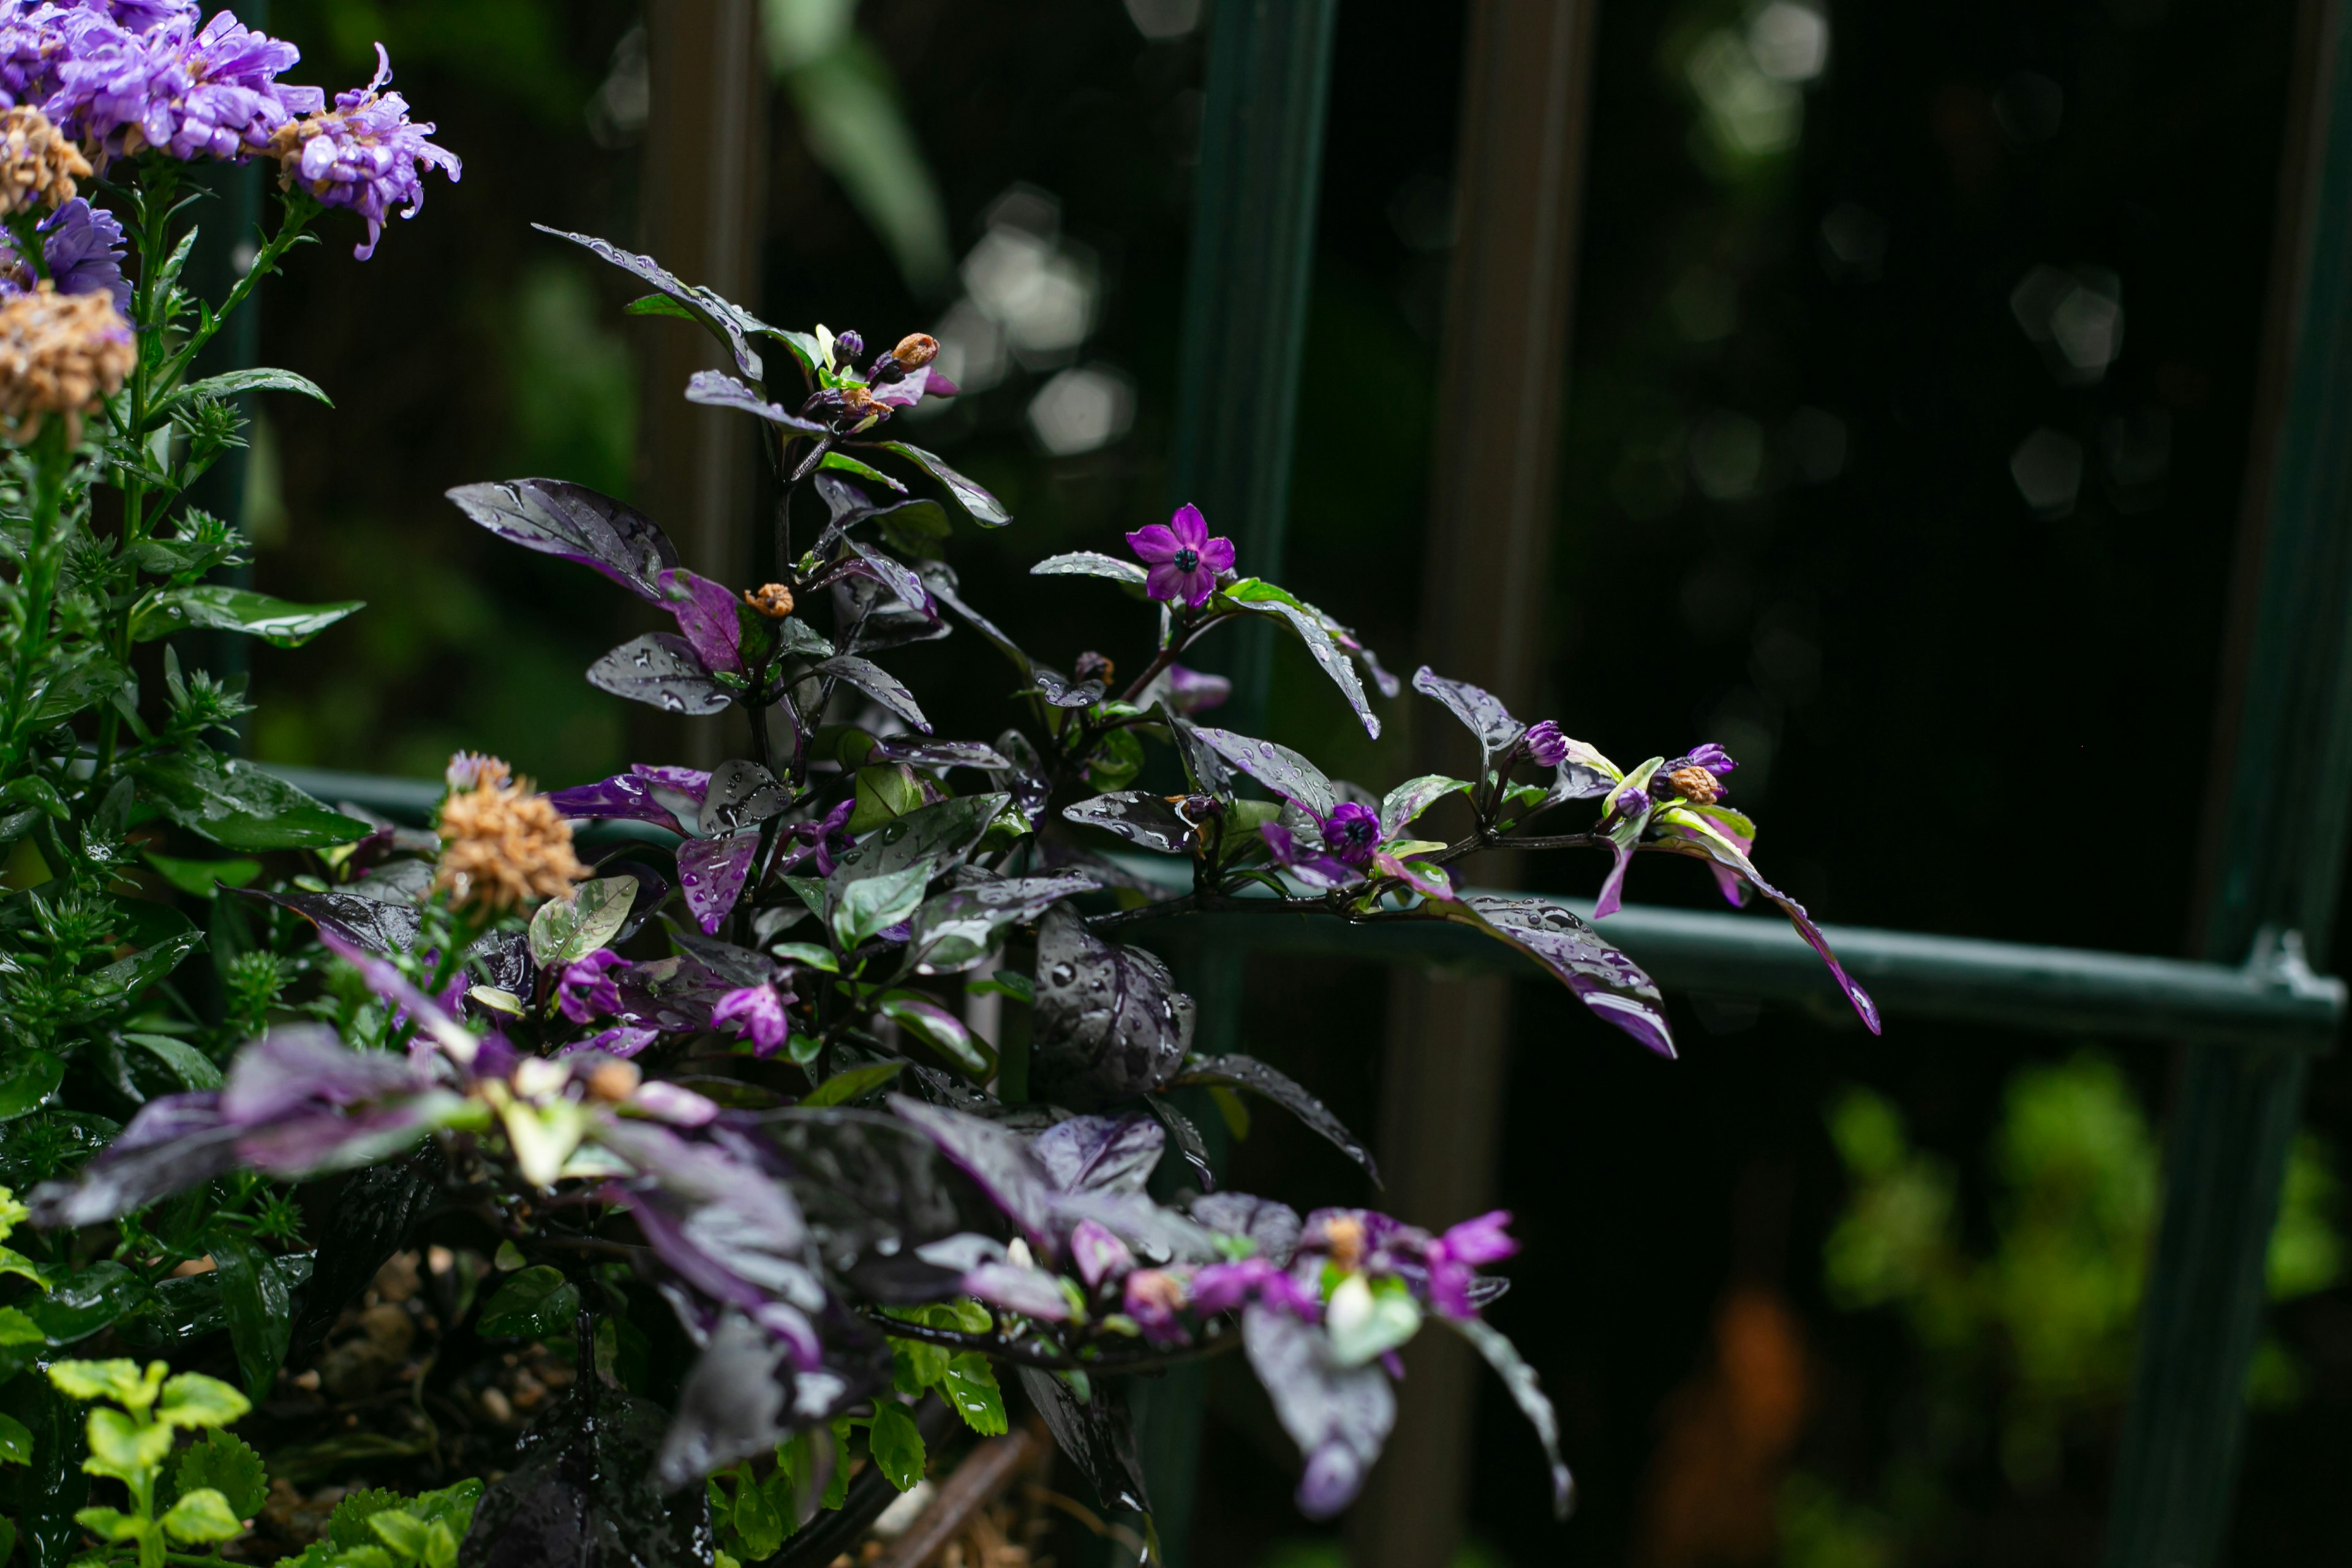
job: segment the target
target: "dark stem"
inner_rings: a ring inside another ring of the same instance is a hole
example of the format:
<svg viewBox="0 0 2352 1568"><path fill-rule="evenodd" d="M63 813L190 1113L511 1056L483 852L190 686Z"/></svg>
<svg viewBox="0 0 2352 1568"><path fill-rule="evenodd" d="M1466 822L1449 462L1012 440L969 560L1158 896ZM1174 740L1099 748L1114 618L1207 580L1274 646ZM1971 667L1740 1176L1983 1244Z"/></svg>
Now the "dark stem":
<svg viewBox="0 0 2352 1568"><path fill-rule="evenodd" d="M1090 1360L1019 1342L1009 1342L992 1334L975 1334L898 1320L870 1310L864 1314L891 1335L967 1351L1047 1371L1076 1371L1110 1375L1157 1371L1224 1352L1239 1343L1239 1335L1227 1334L1203 1343L1166 1351L1156 1350L1126 1356L1104 1355Z"/></svg>

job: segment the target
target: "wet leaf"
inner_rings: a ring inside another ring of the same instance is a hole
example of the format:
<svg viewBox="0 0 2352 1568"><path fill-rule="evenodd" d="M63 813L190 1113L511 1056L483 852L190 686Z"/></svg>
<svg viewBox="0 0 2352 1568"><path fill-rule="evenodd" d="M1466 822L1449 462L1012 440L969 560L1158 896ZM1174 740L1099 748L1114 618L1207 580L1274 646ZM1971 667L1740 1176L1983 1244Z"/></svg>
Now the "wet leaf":
<svg viewBox="0 0 2352 1568"><path fill-rule="evenodd" d="M1481 929L1526 952L1561 979L1591 1012L1663 1057L1672 1058L1675 1053L1660 992L1648 976L1570 910L1547 900L1473 895L1459 903L1434 905L1445 917Z"/></svg>
<svg viewBox="0 0 2352 1568"><path fill-rule="evenodd" d="M877 760L903 763L923 767L944 768L956 766L1001 771L1013 765L1009 760L989 745L974 742L939 741L908 737L886 737L877 742L870 755Z"/></svg>
<svg viewBox="0 0 2352 1568"><path fill-rule="evenodd" d="M1044 918L1039 935L1031 1065L1033 1092L1050 1100L1077 1106L1125 1099L1163 1088L1178 1069L1191 1046L1194 1019L1193 999L1177 989L1164 962L1142 950L1107 942L1095 936L1067 906L1057 906Z"/></svg>
<svg viewBox="0 0 2352 1568"><path fill-rule="evenodd" d="M1573 1507L1575 1493L1573 1479L1559 1455L1557 1419L1551 1404L1541 1390L1537 1375L1505 1335L1480 1320L1440 1319L1445 1325L1466 1339L1502 1379L1516 1403L1534 1426L1545 1450L1551 1480L1555 1517L1565 1521Z"/></svg>
<svg viewBox="0 0 2352 1568"><path fill-rule="evenodd" d="M1107 579L1138 589L1143 588L1149 580L1146 569L1137 563L1091 552L1074 552L1042 559L1031 567L1031 574L1036 576L1061 575L1082 575Z"/></svg>
<svg viewBox="0 0 2352 1568"><path fill-rule="evenodd" d="M1436 774L1420 776L1394 787L1383 799L1379 809L1381 836L1384 840L1393 838L1435 803L1452 794L1471 788L1467 782Z"/></svg>
<svg viewBox="0 0 2352 1568"><path fill-rule="evenodd" d="M881 931L910 919L921 902L928 881L935 871L929 862L923 861L891 871L877 872L847 882L831 914L832 931L845 954L874 940Z"/></svg>
<svg viewBox="0 0 2352 1568"><path fill-rule="evenodd" d="M846 542L862 564L864 570L878 581L909 609L934 619L938 618L938 609L924 582L914 571L897 560L852 538Z"/></svg>
<svg viewBox="0 0 2352 1568"><path fill-rule="evenodd" d="M675 714L706 716L724 711L732 699L711 677L688 642L677 634L653 633L639 637L608 652L587 670L588 681L608 693L647 704Z"/></svg>
<svg viewBox="0 0 2352 1568"><path fill-rule="evenodd" d="M247 1394L257 1402L268 1394L289 1347L293 1316L287 1281L268 1258L245 1236L215 1229L208 1243L221 1279L222 1301L233 1347Z"/></svg>
<svg viewBox="0 0 2352 1568"><path fill-rule="evenodd" d="M1219 1085L1247 1089L1280 1105L1362 1167L1377 1184L1380 1180L1374 1162L1366 1146L1318 1099L1285 1074L1253 1058L1238 1054L1194 1057L1173 1082L1178 1085Z"/></svg>
<svg viewBox="0 0 2352 1568"><path fill-rule="evenodd" d="M1500 700L1481 688L1441 677L1425 665L1416 671L1412 683L1415 689L1439 701L1478 739L1485 762L1490 766L1521 737L1527 727L1511 715Z"/></svg>
<svg viewBox="0 0 2352 1568"><path fill-rule="evenodd" d="M1149 1513L1150 1505L1129 1412L1120 1392L1099 1381L1083 1403L1062 1377L1025 1365L1018 1370L1023 1390L1053 1435L1059 1448L1087 1479L1101 1507Z"/></svg>
<svg viewBox="0 0 2352 1568"><path fill-rule="evenodd" d="M626 921L639 887L635 878L624 875L593 879L576 886L570 897L548 900L533 914L529 929L529 955L543 969L572 963L610 942Z"/></svg>
<svg viewBox="0 0 2352 1568"><path fill-rule="evenodd" d="M724 838L688 840L677 852L681 890L688 910L707 932L715 931L718 923L734 910L750 874L760 842L760 834L751 831Z"/></svg>
<svg viewBox="0 0 2352 1568"><path fill-rule="evenodd" d="M476 1331L486 1337L547 1337L571 1333L582 1304L579 1291L559 1269L545 1264L522 1269L506 1279L480 1312Z"/></svg>
<svg viewBox="0 0 2352 1568"><path fill-rule="evenodd" d="M779 405L766 401L756 390L724 372L703 370L693 374L683 395L687 402L744 412L786 428L820 436L825 433L825 426L801 417Z"/></svg>
<svg viewBox="0 0 2352 1568"><path fill-rule="evenodd" d="M446 493L471 521L510 542L590 567L654 605L663 604L658 574L681 563L677 548L658 525L624 502L569 481L530 479L457 487Z"/></svg>
<svg viewBox="0 0 2352 1568"><path fill-rule="evenodd" d="M926 862L942 871L961 864L1010 800L1003 793L953 797L919 808L875 829L837 858L835 868L825 882L828 897L837 902L846 886L862 878Z"/></svg>
<svg viewBox="0 0 2352 1568"><path fill-rule="evenodd" d="M866 659L854 655L841 655L814 666L815 672L855 687L924 733L930 734L932 726L924 717L911 692L897 679Z"/></svg>
<svg viewBox="0 0 2352 1568"><path fill-rule="evenodd" d="M64 1076L64 1062L48 1052L28 1049L15 1054L5 1068L0 1068L0 1121L13 1121L40 1108L58 1090Z"/></svg>
<svg viewBox="0 0 2352 1568"><path fill-rule="evenodd" d="M404 1247L440 1191L446 1166L439 1144L428 1142L403 1161L359 1169L346 1178L325 1221L313 1232L319 1243L311 1275L302 1292L289 1348L295 1357L306 1355L321 1342L345 1307L369 1286L385 1261Z"/></svg>
<svg viewBox="0 0 2352 1568"><path fill-rule="evenodd" d="M345 601L316 605L299 605L243 588L202 584L164 590L142 609L132 622L132 639L144 642L195 627L224 630L257 637L280 648L301 647L322 631L365 606L363 601Z"/></svg>
<svg viewBox="0 0 2352 1568"><path fill-rule="evenodd" d="M919 973L932 974L961 973L981 963L1001 946L1006 931L1036 920L1056 902L1098 889L1097 879L1080 873L1056 876L1000 879L955 888L931 898L916 911L909 942Z"/></svg>
<svg viewBox="0 0 2352 1568"><path fill-rule="evenodd" d="M247 852L289 848L327 848L357 840L369 833L371 825L326 806L273 773L196 746L161 755L146 754L124 764L147 788L148 796L173 820L225 848Z"/></svg>
<svg viewBox="0 0 2352 1568"><path fill-rule="evenodd" d="M1190 855L1193 847L1193 831L1167 799L1147 791L1129 790L1092 797L1063 808L1064 818L1078 825L1098 827L1126 840L1162 853Z"/></svg>
<svg viewBox="0 0 2352 1568"><path fill-rule="evenodd" d="M1354 1500L1379 1455L1395 1419L1395 1399L1385 1373L1377 1365L1343 1366L1321 1328L1303 1323L1281 1310L1255 1303L1243 1310L1244 1348L1280 1420L1307 1462L1296 1496L1297 1505L1309 1519L1330 1519Z"/></svg>
<svg viewBox="0 0 2352 1568"><path fill-rule="evenodd" d="M634 253L596 237L564 231L536 223L532 226L546 234L570 241L659 290L675 310L700 324L729 349L740 374L757 383L764 379L764 366L761 356L748 340L755 332L788 341L791 336L771 327L707 287L686 284L649 257Z"/></svg>
<svg viewBox="0 0 2352 1568"><path fill-rule="evenodd" d="M1166 1096L1153 1095L1146 1098L1151 1112L1166 1131L1169 1138L1202 1192L1213 1192L1217 1186L1216 1174L1199 1128Z"/></svg>
<svg viewBox="0 0 2352 1568"><path fill-rule="evenodd" d="M1140 1194L1165 1147L1165 1131L1150 1115L1124 1116L1081 1115L1059 1121L1030 1141L1030 1152L1056 1188L1065 1193L1097 1191Z"/></svg>
<svg viewBox="0 0 2352 1568"><path fill-rule="evenodd" d="M1318 617L1271 585L1246 580L1225 590L1225 595L1251 613L1274 616L1291 627L1318 667L1335 683L1370 736L1377 740L1382 730L1381 720L1373 713L1355 664Z"/></svg>
<svg viewBox="0 0 2352 1568"><path fill-rule="evenodd" d="M836 1073L821 1084L799 1102L801 1109L809 1110L849 1103L891 1082L907 1067L905 1062L872 1063Z"/></svg>
<svg viewBox="0 0 2352 1568"><path fill-rule="evenodd" d="M945 486L961 508L984 526L1002 526L1012 522L1012 516L990 492L951 468L932 453L901 441L877 442L881 449L891 451L911 462Z"/></svg>
<svg viewBox="0 0 2352 1568"><path fill-rule="evenodd" d="M576 1381L570 1394L527 1433L522 1461L483 1492L458 1552L458 1568L707 1568L715 1552L705 1492L698 1483L664 1495L655 1475L667 1424L656 1407L585 1375Z"/></svg>
<svg viewBox="0 0 2352 1568"><path fill-rule="evenodd" d="M1330 816L1339 801L1335 786L1310 760L1286 746L1206 726L1194 726L1194 733L1219 756L1277 795L1321 818Z"/></svg>

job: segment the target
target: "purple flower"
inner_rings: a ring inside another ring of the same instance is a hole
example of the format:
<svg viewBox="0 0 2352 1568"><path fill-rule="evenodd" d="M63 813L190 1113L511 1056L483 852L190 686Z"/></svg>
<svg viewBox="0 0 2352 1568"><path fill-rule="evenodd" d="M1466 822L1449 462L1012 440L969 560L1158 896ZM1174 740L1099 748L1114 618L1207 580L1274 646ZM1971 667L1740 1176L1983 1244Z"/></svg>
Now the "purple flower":
<svg viewBox="0 0 2352 1568"><path fill-rule="evenodd" d="M1677 765L1698 766L1719 776L1726 775L1736 768L1737 763L1719 744L1711 742L1701 744L1682 759Z"/></svg>
<svg viewBox="0 0 2352 1568"><path fill-rule="evenodd" d="M183 161L206 155L231 161L265 149L299 116L323 108L320 89L279 84L276 76L300 59L295 47L244 26L226 9L197 31L193 10L153 21L144 32L129 30L94 11L70 33L53 64L58 89L42 107L51 119L74 131L106 156L129 155L152 146Z"/></svg>
<svg viewBox="0 0 2352 1568"><path fill-rule="evenodd" d="M377 43L378 69L367 86L337 95L334 109L276 129L267 150L281 163L281 181L289 188L298 184L325 205L349 207L367 223L367 240L353 252L362 261L372 255L391 208L402 205L404 218L415 216L424 198L423 173L439 167L454 184L462 177L462 164L456 155L425 140L435 125L410 122L406 100L398 92L379 92L393 78L387 53Z"/></svg>
<svg viewBox="0 0 2352 1568"><path fill-rule="evenodd" d="M1423 1249L1428 1272L1430 1302L1441 1313L1458 1320L1475 1316L1476 1309L1469 1291L1476 1268L1508 1258L1518 1251L1518 1244L1506 1233L1510 1213L1499 1210L1454 1225Z"/></svg>
<svg viewBox="0 0 2352 1568"><path fill-rule="evenodd" d="M772 984L762 984L730 991L719 1003L712 1015L713 1027L734 1026L734 1032L751 1040L755 1056L764 1059L782 1048L790 1035L789 1021L784 1009L784 1002Z"/></svg>
<svg viewBox="0 0 2352 1568"><path fill-rule="evenodd" d="M1251 1258L1234 1262L1210 1265L1197 1271L1192 1282L1193 1306L1198 1312L1209 1315L1237 1310L1254 1300L1284 1310L1306 1323L1319 1320L1319 1304L1313 1292L1266 1258Z"/></svg>
<svg viewBox="0 0 2352 1568"><path fill-rule="evenodd" d="M194 0L70 0L75 8L101 15L134 35L143 35L166 23L181 23L193 29L201 16L201 6Z"/></svg>
<svg viewBox="0 0 2352 1568"><path fill-rule="evenodd" d="M1230 538L1210 536L1202 515L1189 502L1177 510L1167 525L1150 524L1126 536L1130 548L1150 568L1146 593L1151 598L1198 609L1214 592L1218 574L1234 567L1235 550Z"/></svg>
<svg viewBox="0 0 2352 1568"><path fill-rule="evenodd" d="M1121 1278L1133 1268L1134 1259L1129 1247L1109 1229L1090 1217L1077 1222L1069 1237L1069 1252L1076 1268L1089 1289L1100 1286L1106 1279Z"/></svg>
<svg viewBox="0 0 2352 1568"><path fill-rule="evenodd" d="M1331 856L1347 865L1360 868L1370 865L1381 836L1377 813L1360 804L1350 801L1341 803L1319 824L1326 847Z"/></svg>
<svg viewBox="0 0 2352 1568"><path fill-rule="evenodd" d="M44 268L60 294L110 293L119 311L128 316L131 289L123 275L124 237L119 221L111 214L78 196L61 206L40 225ZM7 237L0 235L0 295L28 291L35 281Z"/></svg>
<svg viewBox="0 0 2352 1568"><path fill-rule="evenodd" d="M819 876L829 876L835 868L836 857L856 843L845 826L855 808L855 797L839 802L822 820L792 825L785 831L803 846L781 860L778 869L788 869L803 858L813 858Z"/></svg>
<svg viewBox="0 0 2352 1568"><path fill-rule="evenodd" d="M1530 762L1541 768L1555 768L1567 757L1570 743L1555 721L1547 720L1531 726L1521 739L1523 752Z"/></svg>
<svg viewBox="0 0 2352 1568"><path fill-rule="evenodd" d="M608 948L602 948L566 966L555 988L559 1005L565 1017L583 1025L598 1016L617 1014L623 1005L617 985L608 972L626 964L625 958Z"/></svg>
<svg viewBox="0 0 2352 1568"><path fill-rule="evenodd" d="M1293 832L1276 821L1260 824L1259 832L1276 862L1307 884L1326 890L1350 885L1362 879L1356 868L1333 857L1301 847Z"/></svg>

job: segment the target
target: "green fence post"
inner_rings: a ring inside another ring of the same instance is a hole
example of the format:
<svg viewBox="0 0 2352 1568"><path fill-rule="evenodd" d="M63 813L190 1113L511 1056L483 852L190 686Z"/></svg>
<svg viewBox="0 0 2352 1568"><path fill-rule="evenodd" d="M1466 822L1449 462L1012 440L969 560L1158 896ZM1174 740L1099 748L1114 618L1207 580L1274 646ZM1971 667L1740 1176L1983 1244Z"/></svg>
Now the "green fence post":
<svg viewBox="0 0 2352 1568"><path fill-rule="evenodd" d="M1276 575L1281 569L1314 246L1324 120L1337 0L1218 0L1211 16L1206 90L1187 279L1171 500L1198 505L1214 531L1234 538L1244 574ZM1164 1557L1172 1568L1187 1568L1206 1377L1196 1363L1135 1387L1139 1436ZM1204 942L1186 974L1198 1002L1197 1047L1216 1054L1235 1048L1244 963L1241 948ZM1269 625L1241 626L1226 658L1234 688L1221 721L1244 733L1262 732L1272 649Z"/></svg>
<svg viewBox="0 0 2352 1568"><path fill-rule="evenodd" d="M2343 47L2343 0L2311 0L2302 60L2311 73L2289 127L2280 226L2273 426L2256 431L2255 462L2270 444L2267 491L2250 485L2236 628L2217 743L2232 760L2216 774L2204 957L2233 963L2278 932L2297 933L2324 962L2339 891L2352 788L2352 51ZM2164 1217L2140 1331L2132 1400L2111 1507L2105 1560L2112 1568L2203 1568L2218 1560L2235 1483L2247 1374L2263 1320L2265 1256L2307 1074L2304 1052L2189 1047L2167 1152Z"/></svg>

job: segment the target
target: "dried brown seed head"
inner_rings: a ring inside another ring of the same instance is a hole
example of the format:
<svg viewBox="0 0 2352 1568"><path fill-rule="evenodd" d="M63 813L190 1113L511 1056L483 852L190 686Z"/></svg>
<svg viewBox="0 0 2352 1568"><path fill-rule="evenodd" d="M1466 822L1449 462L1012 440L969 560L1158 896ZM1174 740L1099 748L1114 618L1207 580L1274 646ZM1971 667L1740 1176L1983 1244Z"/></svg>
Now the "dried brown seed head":
<svg viewBox="0 0 2352 1568"><path fill-rule="evenodd" d="M56 208L75 198L78 192L77 179L92 176L92 167L79 147L65 137L39 109L22 104L0 113L0 216L36 207Z"/></svg>
<svg viewBox="0 0 2352 1568"><path fill-rule="evenodd" d="M795 603L793 595L788 587L781 584L771 583L753 590L746 590L741 596L745 604L768 618L774 619L785 618L793 613Z"/></svg>
<svg viewBox="0 0 2352 1568"><path fill-rule="evenodd" d="M47 415L56 414L66 419L68 441L79 443L81 417L100 408L105 399L118 392L136 363L136 346L130 328L105 292L60 296L46 279L30 291L0 300L0 413L12 426L6 438L21 444L37 434Z"/></svg>
<svg viewBox="0 0 2352 1568"><path fill-rule="evenodd" d="M586 1082L587 1092L592 1099L610 1103L621 1103L629 1100L636 1091L642 1081L642 1073L631 1061L611 1060L600 1064L589 1074Z"/></svg>
<svg viewBox="0 0 2352 1568"><path fill-rule="evenodd" d="M1682 798L1702 805L1713 804L1722 797L1724 790L1720 781L1712 772L1702 766L1691 765L1675 770L1667 775L1667 781Z"/></svg>
<svg viewBox="0 0 2352 1568"><path fill-rule="evenodd" d="M1331 1262L1343 1270L1353 1271L1362 1260L1365 1239L1365 1228L1361 1221L1350 1215L1340 1215L1326 1222L1325 1234Z"/></svg>
<svg viewBox="0 0 2352 1568"><path fill-rule="evenodd" d="M937 357L940 346L936 339L928 334L917 332L907 335L892 350L889 356L902 371L913 371L925 367Z"/></svg>
<svg viewBox="0 0 2352 1568"><path fill-rule="evenodd" d="M528 780L509 783L504 763L482 758L475 788L454 792L443 803L438 827L444 845L435 885L457 905L501 914L533 900L562 896L589 873L574 855L570 826L545 797L531 793Z"/></svg>

